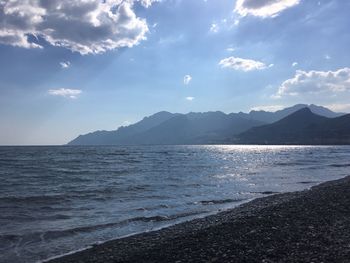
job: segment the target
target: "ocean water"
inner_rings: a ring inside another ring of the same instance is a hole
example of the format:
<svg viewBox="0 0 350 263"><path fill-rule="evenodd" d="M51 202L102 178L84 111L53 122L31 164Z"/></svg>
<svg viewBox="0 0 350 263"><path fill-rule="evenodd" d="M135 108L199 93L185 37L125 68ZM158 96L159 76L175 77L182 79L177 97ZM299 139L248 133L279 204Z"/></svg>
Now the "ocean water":
<svg viewBox="0 0 350 263"><path fill-rule="evenodd" d="M93 244L132 234L159 228L233 207L258 197L277 192L293 191L308 188L323 181L332 180L349 175L350 167L350 146L176 146L78 147L59 146L57 147L0 147L0 262L35 262L84 248Z"/></svg>

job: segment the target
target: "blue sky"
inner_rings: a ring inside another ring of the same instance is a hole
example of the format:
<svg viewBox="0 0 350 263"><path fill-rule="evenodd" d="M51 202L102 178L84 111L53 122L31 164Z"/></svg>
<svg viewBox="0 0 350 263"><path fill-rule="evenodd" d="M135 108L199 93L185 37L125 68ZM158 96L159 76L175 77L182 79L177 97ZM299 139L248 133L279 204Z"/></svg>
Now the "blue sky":
<svg viewBox="0 0 350 263"><path fill-rule="evenodd" d="M163 0L69 0L60 1L52 0L0 1L0 124L0 144L63 144L80 134L96 130L112 130L162 110L185 113L221 110L227 112L249 111L253 109L275 110L298 103L312 103L326 106L336 111L350 112L350 33L350 2L341 0Z"/></svg>

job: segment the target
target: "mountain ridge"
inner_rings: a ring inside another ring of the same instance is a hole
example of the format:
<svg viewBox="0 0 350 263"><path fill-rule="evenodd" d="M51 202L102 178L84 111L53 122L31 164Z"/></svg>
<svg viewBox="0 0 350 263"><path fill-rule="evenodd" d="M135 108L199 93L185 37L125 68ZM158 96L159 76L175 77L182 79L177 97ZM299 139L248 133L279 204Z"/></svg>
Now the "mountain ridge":
<svg viewBox="0 0 350 263"><path fill-rule="evenodd" d="M311 145L318 144L322 145L327 144L350 144L350 114L343 115L335 118L330 118L318 115L314 113L308 108L303 108L274 123L252 128L238 135L236 143L251 144L309 144Z"/></svg>
<svg viewBox="0 0 350 263"><path fill-rule="evenodd" d="M280 120L297 111L304 108L308 108L310 112L316 112L327 117L331 116L335 117L343 115L340 113L335 113L324 107L315 105L298 104L275 112L259 111L252 111L248 113L231 113L227 114L220 111L212 111L200 113L196 112L191 112L186 114L172 113L166 111L162 111L147 117L136 123L128 126L122 126L113 131L97 131L81 135L68 143L68 145L127 145L150 144L207 144L234 143L237 139L237 135L245 132L252 128L270 124Z"/></svg>

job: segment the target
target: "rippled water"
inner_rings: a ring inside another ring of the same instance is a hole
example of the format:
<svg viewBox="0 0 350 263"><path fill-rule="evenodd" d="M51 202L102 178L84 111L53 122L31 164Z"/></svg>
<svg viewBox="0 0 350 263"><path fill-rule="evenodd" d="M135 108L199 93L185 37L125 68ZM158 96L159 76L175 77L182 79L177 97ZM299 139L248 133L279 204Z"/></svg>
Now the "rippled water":
<svg viewBox="0 0 350 263"><path fill-rule="evenodd" d="M0 147L0 262L33 262L87 247L89 245L138 232L147 231L232 207L257 197L276 192L294 191L307 188L315 184L349 175L350 159L350 147L345 146L192 146L98 147L70 147Z"/></svg>

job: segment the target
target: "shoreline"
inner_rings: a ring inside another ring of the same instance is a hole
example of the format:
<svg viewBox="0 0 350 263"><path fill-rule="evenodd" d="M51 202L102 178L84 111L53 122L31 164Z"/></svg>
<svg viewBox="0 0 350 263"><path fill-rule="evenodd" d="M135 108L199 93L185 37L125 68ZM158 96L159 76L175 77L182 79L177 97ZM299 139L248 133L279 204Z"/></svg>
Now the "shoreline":
<svg viewBox="0 0 350 263"><path fill-rule="evenodd" d="M207 212L203 214L199 214L199 215L195 217L191 217L175 223L171 223L141 232L136 232L115 238L110 239L105 241L97 242L76 250L70 251L66 253L50 257L42 260L39 260L35 263L49 263L61 258L75 254L93 248L97 246L102 246L106 243L128 238L138 235L148 234L147 233L160 231L169 228L182 224L186 224L191 222L195 220L200 220L208 217L215 216L218 214L225 212L230 211L237 208L242 205L253 201L259 198L252 198L242 201L237 201L237 204L232 207L228 208L220 209L215 211ZM279 192L272 192L270 193L262 193L267 196L258 197L260 198L264 198L268 196L279 194Z"/></svg>
<svg viewBox="0 0 350 263"><path fill-rule="evenodd" d="M350 190L350 175L342 179L325 182L302 191L278 194L255 199L249 202L242 204L235 208L201 218L195 219L157 230L147 232L109 241L78 252L45 261L52 263L85 262L204 262L285 262L289 261L308 262L328 262L332 261L341 262L350 262Z"/></svg>

